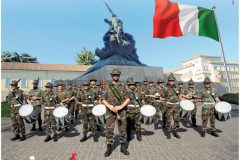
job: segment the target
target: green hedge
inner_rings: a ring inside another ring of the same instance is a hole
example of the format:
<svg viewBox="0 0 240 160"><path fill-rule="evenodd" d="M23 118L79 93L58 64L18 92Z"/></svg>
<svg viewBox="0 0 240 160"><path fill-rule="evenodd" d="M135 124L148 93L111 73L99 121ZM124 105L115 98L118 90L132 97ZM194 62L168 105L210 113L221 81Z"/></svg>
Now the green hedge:
<svg viewBox="0 0 240 160"><path fill-rule="evenodd" d="M232 104L237 104L238 106L239 102L239 93L228 93L226 94L225 94L221 97L220 98L221 101L225 101Z"/></svg>
<svg viewBox="0 0 240 160"><path fill-rule="evenodd" d="M10 105L5 101L3 102L1 102L1 116L4 117L10 117Z"/></svg>

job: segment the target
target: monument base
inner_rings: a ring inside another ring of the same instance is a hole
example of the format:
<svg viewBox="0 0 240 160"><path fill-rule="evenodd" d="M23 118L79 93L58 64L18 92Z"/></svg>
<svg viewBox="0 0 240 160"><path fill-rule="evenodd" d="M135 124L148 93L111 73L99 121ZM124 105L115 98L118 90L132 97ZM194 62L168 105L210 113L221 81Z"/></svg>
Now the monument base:
<svg viewBox="0 0 240 160"><path fill-rule="evenodd" d="M125 81L127 78L132 77L133 77L134 81L138 82L142 82L146 76L149 79L147 80L152 80L156 82L159 78L164 78L163 72L163 68L161 67L142 66L135 66L117 65L105 65L105 66L99 69L85 75L83 75L75 79L75 80L79 80L81 81L86 80L90 80L91 78L95 78L99 81L105 80L109 81L112 80L111 75L111 73L114 68L118 68L121 72L120 82L121 81Z"/></svg>

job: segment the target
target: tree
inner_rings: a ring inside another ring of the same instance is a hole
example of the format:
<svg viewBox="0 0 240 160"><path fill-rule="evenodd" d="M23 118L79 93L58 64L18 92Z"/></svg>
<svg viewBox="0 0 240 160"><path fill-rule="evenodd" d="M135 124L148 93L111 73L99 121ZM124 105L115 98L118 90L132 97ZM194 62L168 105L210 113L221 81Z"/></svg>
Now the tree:
<svg viewBox="0 0 240 160"><path fill-rule="evenodd" d="M20 54L19 54L16 52L11 53L9 52L4 52L3 50L1 57L1 62L15 62L30 63L38 63L37 59L36 57L32 57L32 56L26 53Z"/></svg>
<svg viewBox="0 0 240 160"><path fill-rule="evenodd" d="M83 48L82 52L81 50L80 53L77 53L77 57L75 59L77 63L77 64L84 65L92 65L96 63L98 61L95 59L95 55L90 51L87 51L86 48Z"/></svg>

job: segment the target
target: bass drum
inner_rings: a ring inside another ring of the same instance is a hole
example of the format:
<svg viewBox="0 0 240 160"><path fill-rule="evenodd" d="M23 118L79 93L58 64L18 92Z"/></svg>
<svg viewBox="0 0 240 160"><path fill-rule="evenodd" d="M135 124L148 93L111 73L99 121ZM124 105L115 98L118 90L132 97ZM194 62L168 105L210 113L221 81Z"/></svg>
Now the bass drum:
<svg viewBox="0 0 240 160"><path fill-rule="evenodd" d="M140 110L142 116L141 121L143 124L147 125L151 125L153 122L153 116L155 115L156 111L155 107L154 107L151 105L145 105L141 107Z"/></svg>
<svg viewBox="0 0 240 160"><path fill-rule="evenodd" d="M66 107L58 107L54 109L53 114L56 120L58 127L63 128L67 126L68 124L64 122L67 122L68 110Z"/></svg>
<svg viewBox="0 0 240 160"><path fill-rule="evenodd" d="M22 118L23 117L26 122L26 123L30 124L35 123L38 118L38 116L37 112L31 104L24 104L26 105L22 105L19 110L19 114Z"/></svg>
<svg viewBox="0 0 240 160"><path fill-rule="evenodd" d="M180 103L181 109L182 109L180 114L181 116L181 118L188 118L190 113L191 113L192 109L193 111L195 106L194 103L192 101L188 100L181 100Z"/></svg>
<svg viewBox="0 0 240 160"><path fill-rule="evenodd" d="M92 110L92 113L94 116L98 125L105 125L106 123L105 116L106 112L106 108L105 105L101 104L97 104L99 105L94 106Z"/></svg>
<svg viewBox="0 0 240 160"><path fill-rule="evenodd" d="M230 117L231 119L231 104L230 104L227 102L221 101L223 102L218 102L215 106L215 116L217 120L222 121L227 121Z"/></svg>

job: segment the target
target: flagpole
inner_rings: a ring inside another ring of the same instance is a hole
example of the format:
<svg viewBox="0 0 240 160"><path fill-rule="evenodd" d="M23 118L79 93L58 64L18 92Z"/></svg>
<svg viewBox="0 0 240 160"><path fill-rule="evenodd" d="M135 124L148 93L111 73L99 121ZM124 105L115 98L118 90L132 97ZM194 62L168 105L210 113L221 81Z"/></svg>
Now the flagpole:
<svg viewBox="0 0 240 160"><path fill-rule="evenodd" d="M216 9L215 5L212 9L213 9L214 15L216 20L216 24L218 33L219 40L222 52L222 55L225 69L227 81L229 93L231 93L231 88L229 75L227 69L226 61L223 47L221 38L218 24L217 19L215 12L215 7Z"/></svg>

